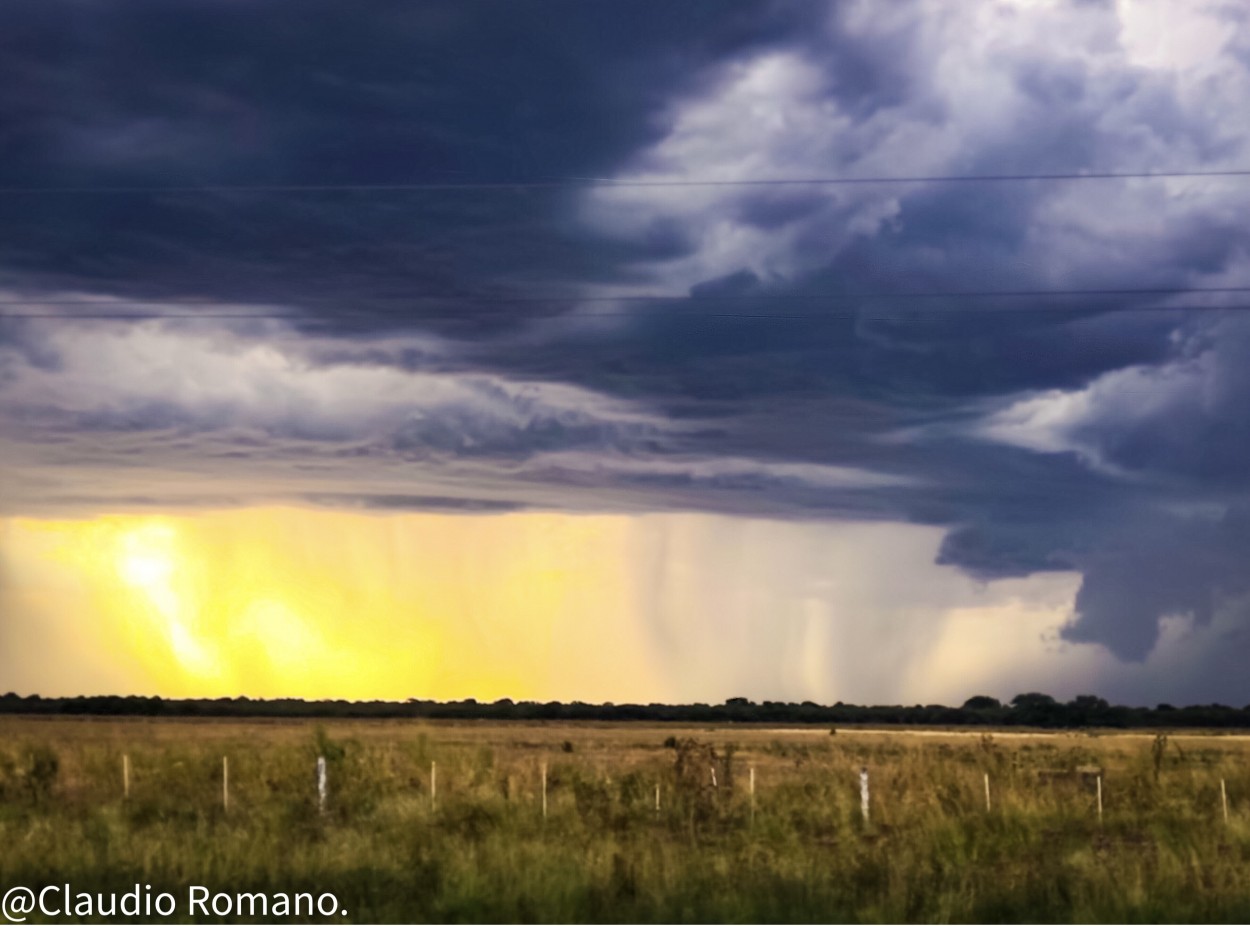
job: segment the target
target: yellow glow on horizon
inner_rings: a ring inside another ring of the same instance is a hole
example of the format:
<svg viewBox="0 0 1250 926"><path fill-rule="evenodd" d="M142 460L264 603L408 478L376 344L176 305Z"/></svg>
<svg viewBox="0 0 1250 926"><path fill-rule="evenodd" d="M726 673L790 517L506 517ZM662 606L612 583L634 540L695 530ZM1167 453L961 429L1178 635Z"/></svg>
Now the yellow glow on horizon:
<svg viewBox="0 0 1250 926"><path fill-rule="evenodd" d="M153 620L153 632L164 636L179 665L199 677L210 676L218 672L218 661L212 658L188 625L189 612L193 604L175 582L180 558L175 530L167 523L151 522L121 533L117 539L116 561L119 575L125 583L137 589L147 600Z"/></svg>
<svg viewBox="0 0 1250 926"><path fill-rule="evenodd" d="M383 515L273 508L179 516L114 515L81 521L11 520L6 526L8 549L20 552L27 618L60 641L73 640L76 659L115 667L131 692L181 696L323 697L348 699L429 697L618 699L654 684L645 655L645 643L623 618L630 594L621 556L628 520L619 517L518 514L483 517L424 514ZM578 658L578 649L594 642L610 647L615 672ZM72 671L51 671L50 688L77 694Z"/></svg>
<svg viewBox="0 0 1250 926"><path fill-rule="evenodd" d="M689 513L615 515L536 512L480 515L258 508L179 515L113 515L80 520L0 519L0 691L61 695L118 693L187 697L536 700L716 702L735 695L765 699L902 703L959 700L979 691L1008 697L1017 690L1052 690L1069 669L1086 679L1108 669L1097 646L1056 644L1058 631L1069 618L1080 575L1068 572L981 583L936 562L942 529L915 525L793 522Z"/></svg>

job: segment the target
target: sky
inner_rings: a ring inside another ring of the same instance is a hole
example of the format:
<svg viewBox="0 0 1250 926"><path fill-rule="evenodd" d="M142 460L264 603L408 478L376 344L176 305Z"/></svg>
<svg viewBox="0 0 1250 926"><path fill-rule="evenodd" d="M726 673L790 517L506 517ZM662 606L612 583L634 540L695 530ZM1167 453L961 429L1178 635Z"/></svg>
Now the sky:
<svg viewBox="0 0 1250 926"><path fill-rule="evenodd" d="M1127 704L1250 702L1242 658L1250 639L1250 145L1250 10L1232 0L980 0L971 3L783 0L430 0L368 4L255 0L12 0L0 38L0 689L19 693L708 702L729 698L957 704L973 694L1091 693Z"/></svg>

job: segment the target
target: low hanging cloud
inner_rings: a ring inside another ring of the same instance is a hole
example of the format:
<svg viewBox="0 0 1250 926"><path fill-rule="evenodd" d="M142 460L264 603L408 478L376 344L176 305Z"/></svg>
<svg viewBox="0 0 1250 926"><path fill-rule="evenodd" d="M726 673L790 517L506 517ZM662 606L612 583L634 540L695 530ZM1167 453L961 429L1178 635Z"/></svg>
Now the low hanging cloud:
<svg viewBox="0 0 1250 926"><path fill-rule="evenodd" d="M1250 550L1250 510L1245 506L1246 471L1244 463L1250 453L1250 414L1245 399L1250 389L1243 359L1250 340L1250 324L1236 314L1176 337L1176 357L1159 365L1130 367L1105 374L1080 390L1055 390L1019 399L978 425L981 436L1046 454L1072 454L1092 467L1139 488L1137 507L1101 530L1104 539L1074 558L1086 575L1075 602L1077 619L1066 632L1071 639L1103 641L1125 656L1143 658L1155 644L1163 618L1184 617L1206 626L1219 608L1241 609L1250 584L1243 567Z"/></svg>
<svg viewBox="0 0 1250 926"><path fill-rule="evenodd" d="M102 328L52 324L42 347L48 358L44 364L22 363L20 355L7 356L3 403L9 414L33 420L62 420L81 430L182 429L193 433L235 428L274 437L347 442L389 437L395 449L428 447L431 452L502 453L521 445L513 435L529 434L538 445L545 439L627 444L664 428L664 422L631 409L627 405L563 383L521 382L483 374L399 370L395 366L343 361L320 364L293 331L271 327L262 340L196 322L165 322Z"/></svg>
<svg viewBox="0 0 1250 926"><path fill-rule="evenodd" d="M456 370L455 348L432 340L379 339L338 355L280 322L264 321L264 339L204 321L153 321L118 328L52 324L45 318L37 355L19 345L0 350L0 416L10 424L6 449L16 478L37 481L43 466L112 468L121 480L137 455L146 468L202 472L206 462L229 488L222 495L253 493L239 485L255 474L266 497L275 490L268 467L285 464L298 472L285 496L379 507L391 498L400 509L426 497L433 509L492 510L531 507L593 508L595 493L628 497L668 487L673 505L700 506L692 491L710 490L732 509L735 496L883 488L907 481L858 468L702 455L691 440L706 423L673 421L640 405L561 382L519 379L469 370ZM431 358L429 370L411 368L414 349ZM7 502L18 509L35 501L18 491ZM436 487L457 480L456 496L440 496ZM68 496L77 505L90 498L80 491ZM407 358L403 367L379 358ZM97 501L107 505L116 495L104 494ZM352 484L350 494L333 488Z"/></svg>
<svg viewBox="0 0 1250 926"><path fill-rule="evenodd" d="M1080 390L1052 391L1017 401L994 415L982 426L985 436L1044 452L1075 452L1094 465L1128 477L1199 481L1208 488L1246 486L1247 472L1244 462L1250 449L1250 411L1245 400L1250 390L1250 376L1243 361L1250 346L1250 319L1233 314L1185 335L1178 331L1174 359L1158 365L1130 367L1105 374Z"/></svg>

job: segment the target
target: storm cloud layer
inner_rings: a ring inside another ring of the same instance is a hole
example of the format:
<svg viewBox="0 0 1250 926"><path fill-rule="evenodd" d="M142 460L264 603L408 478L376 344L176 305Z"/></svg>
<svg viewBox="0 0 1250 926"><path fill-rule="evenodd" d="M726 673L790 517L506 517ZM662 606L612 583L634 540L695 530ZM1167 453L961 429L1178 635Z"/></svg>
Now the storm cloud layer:
<svg viewBox="0 0 1250 926"><path fill-rule="evenodd" d="M793 183L818 178L918 178L1239 171L1250 166L1250 15L1225 2L595 2L472 0L351 6L339 3L41 0L8 4L0 52L0 503L8 515L209 507L279 501L385 510L709 511L788 519L905 521L944 529L938 561L985 580L1063 570L1083 575L1066 638L1103 644L1123 660L1145 660L1169 617L1246 637L1250 549L1250 313L1250 177Z"/></svg>

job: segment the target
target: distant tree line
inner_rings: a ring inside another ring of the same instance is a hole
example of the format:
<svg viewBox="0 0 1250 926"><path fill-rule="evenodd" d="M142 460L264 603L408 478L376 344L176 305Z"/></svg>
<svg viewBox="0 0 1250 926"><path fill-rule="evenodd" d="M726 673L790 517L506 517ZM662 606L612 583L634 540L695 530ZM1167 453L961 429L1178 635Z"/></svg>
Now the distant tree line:
<svg viewBox="0 0 1250 926"><path fill-rule="evenodd" d="M600 704L499 700L494 702L409 700L403 702L326 700L225 698L213 699L168 699L138 696L85 696L62 698L17 695L11 692L0 697L0 714L253 718L392 718L466 720L650 721L654 722L855 725L959 726L1014 726L1044 728L1250 728L1250 705L1240 708L1217 704L1176 707L1163 703L1153 708L1112 705L1102 698L1084 694L1064 703L1042 693L1021 693L1005 704L983 694L968 699L963 705L867 706L841 703L825 706L808 701L793 703L732 698L722 704Z"/></svg>

